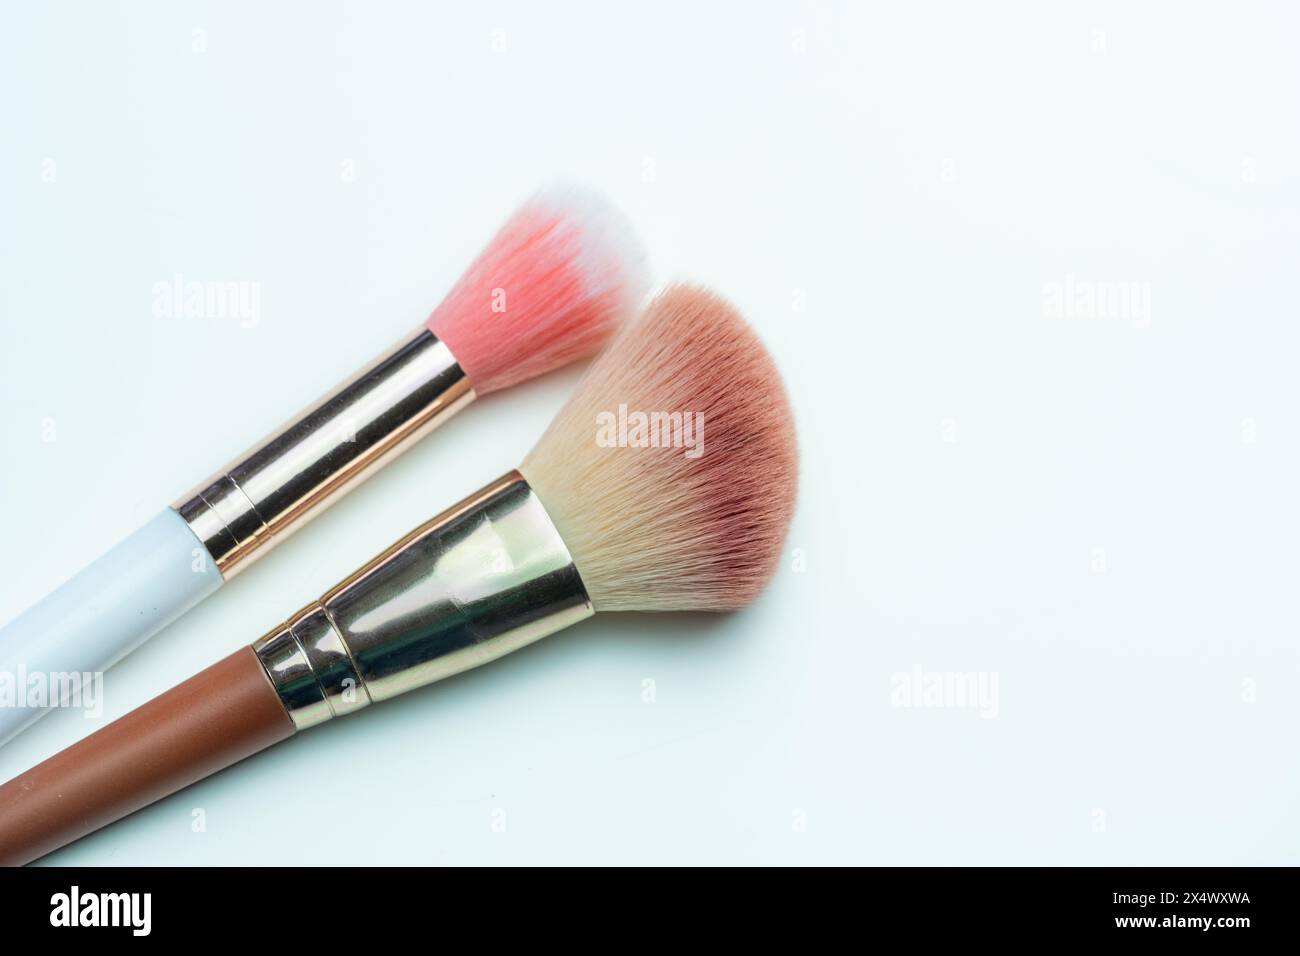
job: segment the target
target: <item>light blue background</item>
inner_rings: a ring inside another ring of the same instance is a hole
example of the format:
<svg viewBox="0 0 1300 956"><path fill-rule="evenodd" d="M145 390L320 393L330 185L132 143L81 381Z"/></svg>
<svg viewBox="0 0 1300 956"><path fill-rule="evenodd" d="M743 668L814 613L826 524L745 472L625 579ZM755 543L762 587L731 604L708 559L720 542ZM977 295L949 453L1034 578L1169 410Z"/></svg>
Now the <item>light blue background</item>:
<svg viewBox="0 0 1300 956"><path fill-rule="evenodd" d="M801 504L778 578L757 606L729 618L621 616L595 620L483 670L308 733L49 858L60 864L201 863L1295 863L1300 855L1297 452L1300 193L1300 74L1296 14L1288 4L685 4L158 3L15 4L0 31L0 430L0 618L11 617L419 322L519 198L557 174L604 188L643 231L659 277L704 279L735 299L773 350L794 397L803 457ZM107 675L108 720L266 631L417 523L518 462L572 387L573 371L482 401ZM260 322L155 317L152 288L180 273L189 280L258 282ZM998 712L894 707L892 676L914 670L997 674ZM1044 289L1065 281L1138 283L1151 293L1150 321L1050 317ZM10 777L99 725L62 711L0 751L0 777Z"/></svg>

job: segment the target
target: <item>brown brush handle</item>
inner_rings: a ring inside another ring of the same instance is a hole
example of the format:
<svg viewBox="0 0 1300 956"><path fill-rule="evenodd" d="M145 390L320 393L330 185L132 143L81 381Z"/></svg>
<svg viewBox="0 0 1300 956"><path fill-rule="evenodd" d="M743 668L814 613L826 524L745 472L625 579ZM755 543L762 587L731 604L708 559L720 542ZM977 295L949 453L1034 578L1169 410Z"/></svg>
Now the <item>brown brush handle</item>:
<svg viewBox="0 0 1300 956"><path fill-rule="evenodd" d="M293 735L294 727L252 647L245 647L0 787L0 866L23 865Z"/></svg>

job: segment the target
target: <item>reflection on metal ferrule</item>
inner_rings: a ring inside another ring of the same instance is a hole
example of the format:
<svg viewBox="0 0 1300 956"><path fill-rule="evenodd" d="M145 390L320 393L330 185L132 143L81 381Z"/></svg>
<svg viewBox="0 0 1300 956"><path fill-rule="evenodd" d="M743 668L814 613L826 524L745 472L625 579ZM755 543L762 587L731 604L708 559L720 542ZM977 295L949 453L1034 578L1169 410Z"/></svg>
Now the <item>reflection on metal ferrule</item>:
<svg viewBox="0 0 1300 956"><path fill-rule="evenodd" d="M446 345L423 326L331 394L173 506L203 544L227 580L332 501L443 422L475 397L470 382Z"/></svg>
<svg viewBox="0 0 1300 956"><path fill-rule="evenodd" d="M538 497L518 472L514 470L419 528L254 645L286 709L299 730L486 663L592 615L594 610L571 556Z"/></svg>

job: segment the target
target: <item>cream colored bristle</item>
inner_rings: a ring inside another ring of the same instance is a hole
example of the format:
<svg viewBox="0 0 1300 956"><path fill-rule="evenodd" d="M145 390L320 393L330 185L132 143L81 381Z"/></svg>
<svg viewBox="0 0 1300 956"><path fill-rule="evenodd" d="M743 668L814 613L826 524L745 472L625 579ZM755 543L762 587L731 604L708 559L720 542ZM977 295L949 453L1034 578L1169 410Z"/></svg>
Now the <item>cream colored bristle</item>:
<svg viewBox="0 0 1300 956"><path fill-rule="evenodd" d="M755 334L727 302L707 290L676 285L653 301L644 315L624 328L592 365L575 393L522 465L522 471L547 508L569 548L596 610L726 610L744 606L758 595L774 571L794 506L797 458L791 410L776 367Z"/></svg>

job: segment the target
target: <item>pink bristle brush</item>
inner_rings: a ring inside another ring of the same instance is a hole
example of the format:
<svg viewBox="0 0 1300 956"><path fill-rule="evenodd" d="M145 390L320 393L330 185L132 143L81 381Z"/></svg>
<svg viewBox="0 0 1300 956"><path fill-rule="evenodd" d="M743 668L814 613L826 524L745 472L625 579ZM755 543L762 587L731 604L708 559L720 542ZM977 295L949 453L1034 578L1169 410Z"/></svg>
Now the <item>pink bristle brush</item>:
<svg viewBox="0 0 1300 956"><path fill-rule="evenodd" d="M267 635L0 788L0 865L25 863L311 726L483 664L602 611L733 610L753 600L773 575L792 513L798 464L791 411L776 368L756 336L723 300L703 290L677 286L664 293L597 358L571 399L520 466L426 523ZM339 787L367 771L359 761L339 776ZM607 430L629 408L630 429Z"/></svg>
<svg viewBox="0 0 1300 956"><path fill-rule="evenodd" d="M481 394L501 389L586 356L600 348L618 323L636 309L647 287L642 251L627 222L601 197L570 186L539 192L514 213L421 327L276 433L170 507L0 631L0 676L7 674L25 688L32 677L44 678L65 697L78 696L87 675L101 672L207 596L330 503ZM0 743L58 703L51 692L0 709Z"/></svg>

